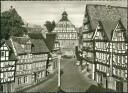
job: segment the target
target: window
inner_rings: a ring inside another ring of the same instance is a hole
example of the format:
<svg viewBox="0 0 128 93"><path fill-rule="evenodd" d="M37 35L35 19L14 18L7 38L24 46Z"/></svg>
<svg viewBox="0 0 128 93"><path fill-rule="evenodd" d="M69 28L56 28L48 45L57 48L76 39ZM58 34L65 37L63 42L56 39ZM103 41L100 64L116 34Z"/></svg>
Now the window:
<svg viewBox="0 0 128 93"><path fill-rule="evenodd" d="M113 72L114 76L116 73L115 72L115 68L113 66Z"/></svg>
<svg viewBox="0 0 128 93"><path fill-rule="evenodd" d="M4 57L5 56L5 52L3 51L1 51L1 57Z"/></svg>
<svg viewBox="0 0 128 93"><path fill-rule="evenodd" d="M120 32L118 33L117 34L118 37L122 37L122 32Z"/></svg>
<svg viewBox="0 0 128 93"><path fill-rule="evenodd" d="M28 83L27 82L28 79L26 75L24 78L24 83Z"/></svg>
<svg viewBox="0 0 128 93"><path fill-rule="evenodd" d="M118 50L121 50L122 48L122 43L118 43Z"/></svg>
<svg viewBox="0 0 128 93"><path fill-rule="evenodd" d="M18 85L22 83L21 79L23 78L19 77L18 80Z"/></svg>
<svg viewBox="0 0 128 93"><path fill-rule="evenodd" d="M121 76L122 70L119 69L119 76Z"/></svg>
<svg viewBox="0 0 128 93"><path fill-rule="evenodd" d="M117 57L119 58L119 62L117 63L121 63L122 61L122 57L121 56Z"/></svg>
<svg viewBox="0 0 128 93"><path fill-rule="evenodd" d="M118 75L119 73L118 69L115 69L115 74Z"/></svg>
<svg viewBox="0 0 128 93"><path fill-rule="evenodd" d="M23 62L22 58L20 61L19 59L19 63L22 63Z"/></svg>
<svg viewBox="0 0 128 93"><path fill-rule="evenodd" d="M23 70L23 65L19 65L19 70Z"/></svg>
<svg viewBox="0 0 128 93"><path fill-rule="evenodd" d="M118 63L118 56L115 55L115 62Z"/></svg>
<svg viewBox="0 0 128 93"><path fill-rule="evenodd" d="M127 77L127 70L125 70L125 77Z"/></svg>
<svg viewBox="0 0 128 93"><path fill-rule="evenodd" d="M102 61L104 56L102 52L101 54L101 59Z"/></svg>
<svg viewBox="0 0 128 93"><path fill-rule="evenodd" d="M24 83L27 83L28 79L26 75L24 78Z"/></svg>
<svg viewBox="0 0 128 93"><path fill-rule="evenodd" d="M121 72L122 75L120 76L125 77L125 70L122 70L122 74Z"/></svg>
<svg viewBox="0 0 128 93"><path fill-rule="evenodd" d="M126 49L126 45L127 44L123 43L122 48L124 51Z"/></svg>
<svg viewBox="0 0 128 93"><path fill-rule="evenodd" d="M16 68L17 71L19 71L19 65L17 65Z"/></svg>
<svg viewBox="0 0 128 93"><path fill-rule="evenodd" d="M26 69L28 69L28 65L30 64L26 64Z"/></svg>

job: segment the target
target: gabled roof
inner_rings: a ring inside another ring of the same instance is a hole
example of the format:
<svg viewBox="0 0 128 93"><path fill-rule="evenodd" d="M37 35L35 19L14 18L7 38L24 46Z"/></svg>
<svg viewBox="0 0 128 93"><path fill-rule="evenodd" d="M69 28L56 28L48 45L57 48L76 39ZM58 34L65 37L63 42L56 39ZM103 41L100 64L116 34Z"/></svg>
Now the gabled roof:
<svg viewBox="0 0 128 93"><path fill-rule="evenodd" d="M40 33L28 33L28 36L32 39L44 39L43 35Z"/></svg>
<svg viewBox="0 0 128 93"><path fill-rule="evenodd" d="M18 42L20 44L24 44L29 41L29 38L27 37L12 37L13 41Z"/></svg>
<svg viewBox="0 0 128 93"><path fill-rule="evenodd" d="M10 48L9 55L9 60L17 60L16 55L15 56L14 52L11 41L10 40L6 40L6 42L9 48Z"/></svg>
<svg viewBox="0 0 128 93"><path fill-rule="evenodd" d="M2 47L2 45L6 44L6 45L10 51L9 45L8 47L6 40L7 41L8 40L2 39L0 42L0 47Z"/></svg>
<svg viewBox="0 0 128 93"><path fill-rule="evenodd" d="M59 21L56 25L53 31L54 32L59 33L65 31L68 31L65 33L70 32L74 32L75 30L75 33L77 33L77 32L76 28L74 24L72 24L70 20L66 21ZM70 30L71 27L72 29L73 27L74 31L72 30ZM65 28L70 28L68 29ZM60 30L60 28L61 28L61 29ZM59 32L58 31L59 29Z"/></svg>
<svg viewBox="0 0 128 93"><path fill-rule="evenodd" d="M32 45L31 52L34 53L48 53L49 51L49 50L46 44L43 36L41 35L43 34L36 33L38 34L34 33L30 33L28 34L32 43Z"/></svg>
<svg viewBox="0 0 128 93"><path fill-rule="evenodd" d="M98 21L98 24L95 31L92 39L95 38L96 33L99 32L100 32L102 37L103 37L103 40L108 40L108 37L105 31L101 21Z"/></svg>
<svg viewBox="0 0 128 93"><path fill-rule="evenodd" d="M1 40L1 45L5 44L6 42L8 49L9 47L9 60L17 60L17 59L14 53L11 42L10 40Z"/></svg>
<svg viewBox="0 0 128 93"><path fill-rule="evenodd" d="M87 4L86 6L86 10L88 13L89 18L92 29L93 30L95 30L99 20L100 21L101 21L103 25L104 29L106 32L109 39L111 39L111 34L113 30L114 30L116 25L117 25L118 20L122 20L121 21L124 26L126 30L127 28L127 8L125 7L112 6L108 5L109 6L105 5L99 5L91 4Z"/></svg>
<svg viewBox="0 0 128 93"><path fill-rule="evenodd" d="M127 39L128 41L128 33L122 23L120 19L117 23L117 24L113 32L112 33L113 36L114 31L118 31L116 32L120 31L118 32L123 31L123 35L126 41Z"/></svg>

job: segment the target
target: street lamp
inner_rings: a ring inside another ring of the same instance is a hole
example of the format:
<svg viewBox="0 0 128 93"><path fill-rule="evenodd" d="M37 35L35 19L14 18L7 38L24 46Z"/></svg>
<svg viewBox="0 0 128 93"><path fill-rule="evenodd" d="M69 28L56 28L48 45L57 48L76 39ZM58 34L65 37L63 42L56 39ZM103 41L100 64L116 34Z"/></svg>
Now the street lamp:
<svg viewBox="0 0 128 93"><path fill-rule="evenodd" d="M60 65L61 55L58 55L58 89L60 90L61 89L60 84L61 86L61 81L60 76L61 78L60 71Z"/></svg>
<svg viewBox="0 0 128 93"><path fill-rule="evenodd" d="M61 75L63 72L61 70L60 65L61 57L62 53L60 53L62 52L58 53L58 89L57 93L65 93L61 88Z"/></svg>

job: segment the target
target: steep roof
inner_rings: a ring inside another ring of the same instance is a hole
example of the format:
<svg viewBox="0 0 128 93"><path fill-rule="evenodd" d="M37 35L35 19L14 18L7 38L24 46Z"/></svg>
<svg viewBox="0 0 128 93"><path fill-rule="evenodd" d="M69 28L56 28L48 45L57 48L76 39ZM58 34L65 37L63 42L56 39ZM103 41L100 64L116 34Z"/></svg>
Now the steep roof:
<svg viewBox="0 0 128 93"><path fill-rule="evenodd" d="M28 33L28 36L33 39L44 39L43 35L40 33Z"/></svg>
<svg viewBox="0 0 128 93"><path fill-rule="evenodd" d="M62 14L62 17L60 21L68 21L68 16L67 18L68 15L66 11L65 10Z"/></svg>
<svg viewBox="0 0 128 93"><path fill-rule="evenodd" d="M75 25L70 22L72 21L67 20L69 21L59 21L56 25L53 31L53 32L59 33L64 31L68 31L65 33L71 32L77 33L77 31ZM60 28L61 28L61 29L60 30ZM67 28L68 28L68 29L67 30ZM71 31L71 29L72 29L72 30ZM58 31L59 31L60 32L58 32ZM76 32L74 32L74 31L75 31Z"/></svg>
<svg viewBox="0 0 128 93"><path fill-rule="evenodd" d="M9 48L10 48L9 55L9 60L17 60L16 55L15 55L13 50L11 41L10 40L6 40L6 42Z"/></svg>
<svg viewBox="0 0 128 93"><path fill-rule="evenodd" d="M14 53L11 42L10 40L1 40L1 45L0 43L1 47L5 42L7 45L8 48L9 46L9 60L17 60L17 59Z"/></svg>
<svg viewBox="0 0 128 93"><path fill-rule="evenodd" d="M25 49L21 46L24 45L25 45L28 40L31 40L27 37L13 37L15 36L11 37L15 48L18 55L19 54L25 54L26 53Z"/></svg>
<svg viewBox="0 0 128 93"><path fill-rule="evenodd" d="M60 32L64 32L67 33L67 32L74 32L74 33L77 33L76 28L74 24L72 24L72 22L68 19L68 17L67 18L68 14L66 13L66 11L63 12L62 17L60 20L56 25L53 31L53 32L60 33ZM67 28L69 28L67 29ZM60 29L61 28L61 29ZM66 32L65 31L66 31Z"/></svg>
<svg viewBox="0 0 128 93"><path fill-rule="evenodd" d="M112 36L114 31L115 31L119 32L117 31L123 31L123 36L127 42L128 38L128 33L121 21L122 20L119 20L115 28L116 29L112 32Z"/></svg>
<svg viewBox="0 0 128 93"><path fill-rule="evenodd" d="M61 14L64 15L68 15L66 11L65 11Z"/></svg>
<svg viewBox="0 0 128 93"><path fill-rule="evenodd" d="M126 30L127 28L127 8L125 7L112 6L108 5L109 6L105 5L101 5L90 4L86 5L86 11L89 17L90 23L93 31L94 30L95 30L99 20L100 21L101 21L103 25L104 29L106 32L109 39L111 39L111 34L112 32L115 28L119 20L121 20L121 21L124 26Z"/></svg>
<svg viewBox="0 0 128 93"><path fill-rule="evenodd" d="M32 53L48 53L49 51L49 50L46 44L43 36L41 35L43 34L36 33L38 34L34 33L30 33L28 34L32 43L32 49L31 47L32 51L31 49Z"/></svg>
<svg viewBox="0 0 128 93"><path fill-rule="evenodd" d="M12 37L14 41L19 43L20 44L24 44L30 39L27 37Z"/></svg>

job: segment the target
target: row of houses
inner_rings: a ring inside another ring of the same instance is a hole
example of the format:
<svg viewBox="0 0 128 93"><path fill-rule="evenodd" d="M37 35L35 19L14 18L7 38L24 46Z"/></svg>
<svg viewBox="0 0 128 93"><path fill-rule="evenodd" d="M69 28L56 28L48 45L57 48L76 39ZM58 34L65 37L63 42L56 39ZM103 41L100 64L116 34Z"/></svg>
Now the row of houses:
<svg viewBox="0 0 128 93"><path fill-rule="evenodd" d="M5 91L12 92L19 91L24 88L24 87L33 85L46 79L49 74L53 74L56 70L57 68L57 64L58 60L57 53L59 50L59 43L57 43L56 38L51 38L56 35L51 33L47 34L47 38L44 38L42 34L40 33L27 33L29 34L22 36L24 37L17 37L13 36L8 40L2 40L1 43L1 61L0 76L1 76L0 80L3 85L1 87L2 90ZM4 65L9 65L7 64L11 64L13 68L9 68ZM13 78L13 77L9 79L9 75L12 76L14 75L15 73L15 78ZM15 72L11 73L13 75L10 75L10 71L14 71ZM16 63L16 69L13 64L13 63ZM46 42L51 42L52 40L52 45ZM4 84L5 82L9 84ZM12 83L9 81L13 81ZM14 79L16 80L11 80ZM4 70L5 68L5 72Z"/></svg>
<svg viewBox="0 0 128 93"><path fill-rule="evenodd" d="M79 43L78 50L77 50L79 54L78 56L78 60L79 60L82 72L86 72L90 78L94 80L99 84L105 88L109 88L118 91L123 92L127 92L127 85L128 75L127 77L128 71L128 40L127 21L127 9L126 7L122 7L101 5L97 5L89 4L90 5L86 5L85 13L84 17L83 24L81 31L79 34Z"/></svg>
<svg viewBox="0 0 128 93"><path fill-rule="evenodd" d="M48 33L46 27L44 28L37 26L35 27L28 24L24 25L28 32L28 34L23 36L24 37L17 37L13 36L8 40L2 40L0 45L1 47L1 51L0 78L0 82L4 85L1 86L1 90L6 91L12 92L21 90L22 89L26 86L30 86L43 80L50 74L54 73L57 69L58 61L58 54L60 54L60 51L62 51L64 55L69 55L73 56L74 54L74 50L76 45L78 45L77 31L75 27L68 18L68 15L65 10L62 14L62 18L60 20L56 25L55 30L54 28L53 32ZM2 83L8 82L8 84L4 84ZM9 67L11 66L14 68L13 69ZM10 79L8 80L9 75L10 75ZM14 82L15 83L10 83L10 81ZM9 65L11 63L14 65ZM6 63L8 65L5 67ZM7 69L4 71L2 70ZM13 77L14 75L15 77L15 78ZM61 46L61 50L60 49ZM11 72L11 76L10 74Z"/></svg>

